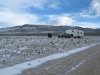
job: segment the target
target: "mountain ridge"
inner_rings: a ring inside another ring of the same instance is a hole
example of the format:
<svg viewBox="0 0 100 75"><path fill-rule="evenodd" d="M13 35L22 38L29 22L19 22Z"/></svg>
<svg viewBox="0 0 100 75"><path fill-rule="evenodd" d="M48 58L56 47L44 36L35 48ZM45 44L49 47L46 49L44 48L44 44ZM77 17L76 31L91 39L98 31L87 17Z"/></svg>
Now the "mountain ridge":
<svg viewBox="0 0 100 75"><path fill-rule="evenodd" d="M29 24L25 24L21 26L19 26L9 27L0 29L0 34L7 34L10 33L8 34L14 33L14 34L18 33L16 34L20 33L18 34L23 33L23 34L26 33L28 34L29 33L58 33L65 32L65 30L70 29L79 29L85 31L85 34L88 35L100 35L100 28L95 29L89 28L84 28L76 26L58 26L44 25L37 25Z"/></svg>

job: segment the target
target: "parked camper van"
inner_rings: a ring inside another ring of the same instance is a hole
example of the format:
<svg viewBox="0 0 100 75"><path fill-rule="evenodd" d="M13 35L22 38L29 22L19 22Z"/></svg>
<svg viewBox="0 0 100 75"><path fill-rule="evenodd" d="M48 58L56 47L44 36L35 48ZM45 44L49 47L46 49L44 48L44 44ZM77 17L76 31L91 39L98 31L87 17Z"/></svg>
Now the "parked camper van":
<svg viewBox="0 0 100 75"><path fill-rule="evenodd" d="M75 29L68 29L70 30L66 30L67 35L68 34L70 34L75 38L80 38L84 36L84 31Z"/></svg>

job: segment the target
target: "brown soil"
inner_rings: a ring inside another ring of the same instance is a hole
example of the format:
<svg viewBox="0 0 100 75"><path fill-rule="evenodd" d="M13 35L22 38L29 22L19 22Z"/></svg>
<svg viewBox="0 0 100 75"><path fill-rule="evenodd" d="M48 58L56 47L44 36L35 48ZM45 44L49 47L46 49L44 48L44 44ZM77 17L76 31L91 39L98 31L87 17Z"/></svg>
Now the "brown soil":
<svg viewBox="0 0 100 75"><path fill-rule="evenodd" d="M98 75L100 74L99 70L100 72L100 45L95 45L97 46L94 46L84 51L79 52L75 54L71 55L68 57L63 58L51 61L49 61L35 68L28 69L24 71L23 71L21 75ZM69 72L68 71L72 69L75 65L79 64L82 60L83 60L86 59L86 61L74 70L73 70Z"/></svg>

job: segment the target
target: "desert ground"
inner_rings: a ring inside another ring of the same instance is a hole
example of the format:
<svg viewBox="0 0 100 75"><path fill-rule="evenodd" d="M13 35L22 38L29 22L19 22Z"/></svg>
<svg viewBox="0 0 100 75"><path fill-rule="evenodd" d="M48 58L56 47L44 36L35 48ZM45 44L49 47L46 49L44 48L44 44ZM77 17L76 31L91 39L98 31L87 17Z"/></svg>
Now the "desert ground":
<svg viewBox="0 0 100 75"><path fill-rule="evenodd" d="M100 73L100 44L95 46L94 46L84 51L79 52L68 57L66 57L59 59L51 61L49 61L35 68L31 68L24 71L19 75L99 75Z"/></svg>
<svg viewBox="0 0 100 75"><path fill-rule="evenodd" d="M29 61L34 60L38 58L40 58L51 55L57 53L63 53L69 51L73 49L79 48L91 45L96 43L100 43L100 37L96 36L86 36L83 38L77 39L79 38L61 38L55 37L49 38L46 36L0 36L0 69L1 69L18 64ZM63 59L58 59L50 61L47 62L35 68L31 68L26 70L21 73L21 75L83 75L92 75L91 73L92 69L94 71L93 74L94 75L96 75L99 73L95 72L96 71L100 72L97 70L100 69L100 67L98 66L92 66L95 65L99 65L99 57L100 45L97 45L92 47L87 50L76 53L71 55L67 57L61 58ZM90 73L85 74L86 71ZM95 67L95 70L92 68ZM94 74L94 72L97 73L97 74Z"/></svg>

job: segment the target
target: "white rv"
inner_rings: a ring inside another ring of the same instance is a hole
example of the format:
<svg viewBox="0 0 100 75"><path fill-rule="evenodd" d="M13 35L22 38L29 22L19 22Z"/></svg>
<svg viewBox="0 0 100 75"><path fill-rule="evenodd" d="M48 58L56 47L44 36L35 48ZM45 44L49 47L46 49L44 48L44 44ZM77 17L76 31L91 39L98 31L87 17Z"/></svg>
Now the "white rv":
<svg viewBox="0 0 100 75"><path fill-rule="evenodd" d="M80 38L84 36L84 31L75 29L68 29L70 30L66 30L67 35L68 34L71 34L72 36L76 38L76 37Z"/></svg>

